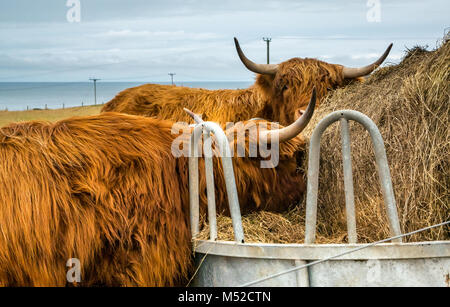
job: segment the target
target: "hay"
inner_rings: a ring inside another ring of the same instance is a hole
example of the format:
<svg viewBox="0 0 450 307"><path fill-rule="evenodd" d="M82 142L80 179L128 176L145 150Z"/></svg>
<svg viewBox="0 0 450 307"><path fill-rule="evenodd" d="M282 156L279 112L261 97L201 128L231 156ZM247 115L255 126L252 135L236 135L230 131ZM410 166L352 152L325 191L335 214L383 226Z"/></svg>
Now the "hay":
<svg viewBox="0 0 450 307"><path fill-rule="evenodd" d="M449 163L450 143L449 123L450 107L450 41L445 41L437 50L429 51L422 47L415 47L409 50L400 64L381 68L363 83L355 83L330 93L321 104L305 133L308 138L319 121L333 111L343 109L357 110L369 116L377 125L384 139L394 188L402 231L407 232L445 221L450 219L450 167ZM375 165L374 155L369 135L359 124L351 122L352 155L358 238L358 242L371 242L388 237L390 233ZM347 242L339 124L333 124L322 137L319 185L317 243L338 243ZM304 239L304 215L305 200L291 211L283 214L259 212L243 217L243 224L247 242L282 243L302 243ZM445 226L408 237L407 241L450 240L450 228ZM219 240L234 240L230 218L220 216L218 220ZM204 239L208 237L208 228L206 224L200 237ZM306 173L306 157L301 166Z"/></svg>
<svg viewBox="0 0 450 307"><path fill-rule="evenodd" d="M242 217L242 221L245 235L245 241L248 243L304 243L304 227L305 223L304 218L305 214L301 210L301 206L296 206L291 210L282 214L263 211L256 212ZM231 218L220 214L217 219L218 231L218 240L225 241L234 241L234 235ZM319 232L316 239L317 243L328 243L345 242L347 235L345 230L339 229L328 236L324 236ZM199 237L201 239L209 239L209 227L207 223L203 222L203 227ZM319 229L325 226L319 222ZM205 216L201 219L205 221Z"/></svg>

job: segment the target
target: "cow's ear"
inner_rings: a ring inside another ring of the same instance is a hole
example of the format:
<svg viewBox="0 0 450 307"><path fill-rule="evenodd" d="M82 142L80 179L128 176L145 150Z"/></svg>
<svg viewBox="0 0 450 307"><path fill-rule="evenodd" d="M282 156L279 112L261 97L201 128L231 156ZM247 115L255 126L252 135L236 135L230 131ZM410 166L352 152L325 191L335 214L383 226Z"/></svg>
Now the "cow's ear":
<svg viewBox="0 0 450 307"><path fill-rule="evenodd" d="M302 116L304 114L305 110L306 107L302 107L304 108L299 108L295 110L295 120L296 120Z"/></svg>

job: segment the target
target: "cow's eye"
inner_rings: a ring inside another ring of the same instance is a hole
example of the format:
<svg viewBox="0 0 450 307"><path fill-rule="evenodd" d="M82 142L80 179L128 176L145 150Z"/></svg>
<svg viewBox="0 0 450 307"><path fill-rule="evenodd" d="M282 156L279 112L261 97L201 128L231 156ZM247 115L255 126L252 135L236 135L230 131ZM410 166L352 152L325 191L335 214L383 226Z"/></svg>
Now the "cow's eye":
<svg viewBox="0 0 450 307"><path fill-rule="evenodd" d="M283 90L283 92L287 90L289 88L288 85L284 85Z"/></svg>

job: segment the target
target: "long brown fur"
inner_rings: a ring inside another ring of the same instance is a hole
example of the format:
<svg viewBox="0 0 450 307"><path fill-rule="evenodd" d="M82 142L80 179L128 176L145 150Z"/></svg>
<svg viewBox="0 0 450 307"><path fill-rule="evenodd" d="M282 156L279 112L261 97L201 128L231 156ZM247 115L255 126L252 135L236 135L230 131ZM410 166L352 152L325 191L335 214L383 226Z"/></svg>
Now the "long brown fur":
<svg viewBox="0 0 450 307"><path fill-rule="evenodd" d="M67 259L78 258L81 263L81 285L128 286L163 286L184 285L191 269L191 247L188 212L188 174L187 157L175 158L171 151L172 141L179 136L171 134L173 122L150 118L114 113L104 113L99 115L66 119L56 123L34 122L13 124L0 129L0 286L66 286ZM304 141L299 137L280 145L280 164L274 169L260 169L259 158L234 158L236 179L242 211L247 212L261 209L278 211L300 198L305 189L302 176L296 172L296 153L303 149ZM218 159L214 158L218 211L227 211L227 200L224 188L222 168L218 164ZM202 162L200 158L201 197L203 210L205 205L205 183Z"/></svg>
<svg viewBox="0 0 450 307"><path fill-rule="evenodd" d="M324 97L329 90L344 85L351 80L344 79L341 65L331 64L314 59L294 58L280 64L277 74L273 76L265 75L257 75L255 84L248 89L234 90L213 90L153 84L147 84L124 90L103 106L102 113L111 111L187 122L189 118L182 108L186 108L203 115L202 119L222 123L243 121L252 118L257 117L287 125L293 122L296 112L306 109L314 86L317 91L318 99Z"/></svg>

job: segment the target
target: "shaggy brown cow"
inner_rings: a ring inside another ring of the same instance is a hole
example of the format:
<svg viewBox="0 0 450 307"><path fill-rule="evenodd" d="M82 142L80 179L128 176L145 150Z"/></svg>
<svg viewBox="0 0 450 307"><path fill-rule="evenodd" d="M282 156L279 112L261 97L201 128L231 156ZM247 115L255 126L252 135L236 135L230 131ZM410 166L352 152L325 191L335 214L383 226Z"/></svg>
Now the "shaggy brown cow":
<svg viewBox="0 0 450 307"><path fill-rule="evenodd" d="M307 58L306 59L294 58L280 64L256 64L249 60L242 51L236 38L235 42L239 57L248 69L258 74L254 85L248 89L234 90L210 90L152 84L148 84L124 90L104 106L102 112L112 111L140 115L150 116L177 121L187 121L188 119L182 108L187 108L196 113L202 114L204 119L221 123L241 121L256 117L263 118L286 125L292 122L307 105L313 88L317 89L319 99L327 93L328 89L332 89L346 84L350 81L369 74L385 60L391 49L392 43L380 58L372 64L361 68L348 68L341 65L330 64L319 60Z"/></svg>
<svg viewBox="0 0 450 307"><path fill-rule="evenodd" d="M169 286L185 284L191 265L191 236L189 228L188 161L186 157L174 158L172 142L180 136L172 134L173 122L150 118L114 113L104 113L99 115L66 119L56 123L34 122L13 124L0 129L0 286L66 286L67 259L78 258L81 264L81 285L107 285ZM283 210L291 202L300 198L305 189L302 176L296 172L295 153L303 149L304 142L299 134L311 117L315 105L313 100L306 113L293 124L280 130L280 163L275 169L260 169L258 159L239 158L234 160L238 191L243 212L260 209ZM216 200L219 212L227 208L226 192L217 188ZM215 158L216 186L224 187L222 169ZM200 159L200 191L205 191L204 164ZM206 205L202 195L202 208ZM252 126L259 121L251 121Z"/></svg>

